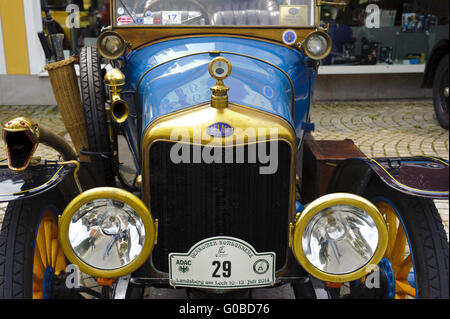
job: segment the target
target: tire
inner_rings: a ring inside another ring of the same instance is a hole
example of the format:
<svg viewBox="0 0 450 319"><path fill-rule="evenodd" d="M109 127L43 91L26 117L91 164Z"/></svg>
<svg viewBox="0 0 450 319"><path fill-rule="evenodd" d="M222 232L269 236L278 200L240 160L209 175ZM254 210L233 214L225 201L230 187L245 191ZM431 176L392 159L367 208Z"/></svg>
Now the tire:
<svg viewBox="0 0 450 319"><path fill-rule="evenodd" d="M387 220L389 236L388 247L385 257L393 267L396 287L395 298L402 298L408 297L407 291L415 291L415 297L421 299L449 299L449 249L446 234L439 214L432 199L415 197L400 193L390 188L378 179L369 184L364 196L375 204L383 214ZM409 266L396 268L399 264L407 265L405 255L409 248L411 260ZM396 247L392 244L401 242L400 238L404 238L404 248L400 245ZM397 229L391 225L396 223L399 225ZM404 235L394 235L400 234L403 229Z"/></svg>
<svg viewBox="0 0 450 319"><path fill-rule="evenodd" d="M109 137L105 106L105 88L103 81L101 66L101 57L95 47L83 47L80 52L80 85L86 124L89 148L89 152L94 152L111 153L112 149ZM98 186L115 186L115 179L112 165L113 161L112 157L109 159L105 159L98 156L91 156L91 164L92 170L96 172Z"/></svg>
<svg viewBox="0 0 450 319"><path fill-rule="evenodd" d="M449 87L449 54L446 54L441 60L438 65L434 76L433 89L433 98L435 113L438 121L440 125L444 128L448 130L449 128L449 97L444 94L445 89Z"/></svg>
<svg viewBox="0 0 450 319"><path fill-rule="evenodd" d="M42 295L38 292L33 293L33 285L37 284L34 273L34 266L36 262L35 253L38 240L37 241L38 228L42 221L50 219L57 224L57 215L61 212L65 206L61 199L62 195L56 190L51 190L43 195L23 200L12 201L8 204L2 225L0 235L0 299L30 299L34 297L44 297L44 289L48 296L52 294L49 290L51 286L47 284L47 289L42 288ZM61 249L57 256L54 269L60 269L65 270L65 259ZM47 275L47 270L51 270L51 262L43 265L46 271L47 280L52 274ZM52 223L52 239L57 239L57 230Z"/></svg>

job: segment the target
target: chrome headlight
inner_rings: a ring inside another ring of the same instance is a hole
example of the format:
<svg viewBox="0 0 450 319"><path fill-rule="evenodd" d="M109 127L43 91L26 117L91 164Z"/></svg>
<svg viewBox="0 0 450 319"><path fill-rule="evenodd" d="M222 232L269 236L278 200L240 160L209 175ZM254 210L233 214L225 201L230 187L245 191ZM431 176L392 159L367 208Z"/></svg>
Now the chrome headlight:
<svg viewBox="0 0 450 319"><path fill-rule="evenodd" d="M126 47L126 43L124 39L117 33L113 31L106 31L99 36L97 40L97 48L100 54L105 58L112 60L114 60L122 56L125 51Z"/></svg>
<svg viewBox="0 0 450 319"><path fill-rule="evenodd" d="M323 196L308 205L295 223L293 247L295 255L303 267L312 275L321 280L335 282L345 282L358 279L369 273L381 260L387 247L387 229L383 218L375 206L364 198L351 194L337 193Z"/></svg>
<svg viewBox="0 0 450 319"><path fill-rule="evenodd" d="M72 263L79 266L82 271L92 276L104 278L119 277L132 272L141 266L151 253L156 238L156 226L148 210L139 198L132 194L117 188L102 187L89 190L79 195L68 205L60 219L59 236L61 245L66 256Z"/></svg>
<svg viewBox="0 0 450 319"><path fill-rule="evenodd" d="M303 43L303 47L306 54L312 59L316 60L320 60L326 57L330 52L332 48L332 42L330 36L325 32L321 31L317 31L308 35Z"/></svg>

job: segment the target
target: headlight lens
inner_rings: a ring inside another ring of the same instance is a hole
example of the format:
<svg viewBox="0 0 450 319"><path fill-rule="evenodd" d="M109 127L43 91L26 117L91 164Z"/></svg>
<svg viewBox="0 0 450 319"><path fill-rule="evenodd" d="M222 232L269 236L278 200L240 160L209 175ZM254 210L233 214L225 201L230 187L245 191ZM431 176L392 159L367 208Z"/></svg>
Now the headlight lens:
<svg viewBox="0 0 450 319"><path fill-rule="evenodd" d="M126 44L124 40L118 33L112 31L103 32L99 37L97 41L97 47L101 55L106 58L113 60L119 58L124 52L126 48Z"/></svg>
<svg viewBox="0 0 450 319"><path fill-rule="evenodd" d="M121 47L121 43L120 39L115 36L108 36L104 37L101 44L109 54L114 55L120 52Z"/></svg>
<svg viewBox="0 0 450 319"><path fill-rule="evenodd" d="M331 43L331 39L327 33L320 31L318 31L311 34L305 39L304 46L305 53L311 58L317 60L323 59L328 55L331 50L332 45Z"/></svg>
<svg viewBox="0 0 450 319"><path fill-rule="evenodd" d="M142 252L145 236L145 229L142 220L138 215L129 205L113 199L98 199L87 203L81 207L73 217L69 227L69 241L76 255L84 262L93 267L101 269L116 269L127 265L137 257Z"/></svg>
<svg viewBox="0 0 450 319"><path fill-rule="evenodd" d="M308 205L297 220L294 229L293 247L295 256L303 267L316 278L326 281L337 282L344 282L359 279L372 270L374 265L378 264L383 256L387 246L387 232L386 225L382 216L374 205L365 199L352 194L337 193L323 196Z"/></svg>
<svg viewBox="0 0 450 319"><path fill-rule="evenodd" d="M376 224L368 214L359 208L347 205L337 205L322 210L315 215L308 223L302 237L303 249L308 260L313 266L322 271L333 274L343 274L355 271L367 264L374 254L377 247L379 238Z"/></svg>
<svg viewBox="0 0 450 319"><path fill-rule="evenodd" d="M83 272L93 276L106 278L123 276L137 269L149 256L154 244L156 233L156 227L150 214L143 203L134 195L120 189L104 187L105 188L94 188L79 195L68 205L60 220L60 241L66 256L72 263L78 265Z"/></svg>

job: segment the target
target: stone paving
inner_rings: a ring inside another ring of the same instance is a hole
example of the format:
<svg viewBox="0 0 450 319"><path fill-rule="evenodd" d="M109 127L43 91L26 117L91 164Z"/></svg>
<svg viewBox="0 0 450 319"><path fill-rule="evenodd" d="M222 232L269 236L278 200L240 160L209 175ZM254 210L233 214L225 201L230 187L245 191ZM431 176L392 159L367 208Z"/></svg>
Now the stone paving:
<svg viewBox="0 0 450 319"><path fill-rule="evenodd" d="M369 157L400 156L412 156L419 155L436 156L449 160L449 131L441 128L435 117L432 102L428 100L424 101L415 101L352 102L326 103L317 103L312 106L311 119L315 122L316 128L313 134L316 139L338 140L347 138L352 139L359 148ZM19 116L25 116L51 129L58 134L70 140L61 120L61 117L56 106L43 107L39 106L0 106L0 123L4 124L7 120ZM449 229L449 200L434 201L442 217L447 234ZM54 151L44 145L40 145L35 155L48 159L58 159ZM4 143L0 143L0 159L5 157ZM4 214L5 204L0 204L0 225Z"/></svg>

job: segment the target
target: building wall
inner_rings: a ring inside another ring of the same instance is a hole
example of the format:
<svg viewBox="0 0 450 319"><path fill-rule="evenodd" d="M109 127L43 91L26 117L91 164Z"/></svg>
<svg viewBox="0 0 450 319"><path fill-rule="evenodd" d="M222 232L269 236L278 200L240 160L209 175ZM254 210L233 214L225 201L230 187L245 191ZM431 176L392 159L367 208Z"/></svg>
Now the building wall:
<svg viewBox="0 0 450 319"><path fill-rule="evenodd" d="M2 28L1 13L0 16L0 75L5 74L6 74L6 63L4 51L3 37Z"/></svg>
<svg viewBox="0 0 450 319"><path fill-rule="evenodd" d="M42 71L45 60L44 54L41 48L37 34L38 32L42 31L42 23L40 1L36 0L0 0L0 18L1 24L0 31L0 74L15 75L24 75L37 74Z"/></svg>
<svg viewBox="0 0 450 319"><path fill-rule="evenodd" d="M41 10L40 1L32 0L23 0L27 41L28 53L29 66L30 70L30 74L37 74L41 72L45 63L45 55L41 46L37 33L43 31L42 19L42 15Z"/></svg>

